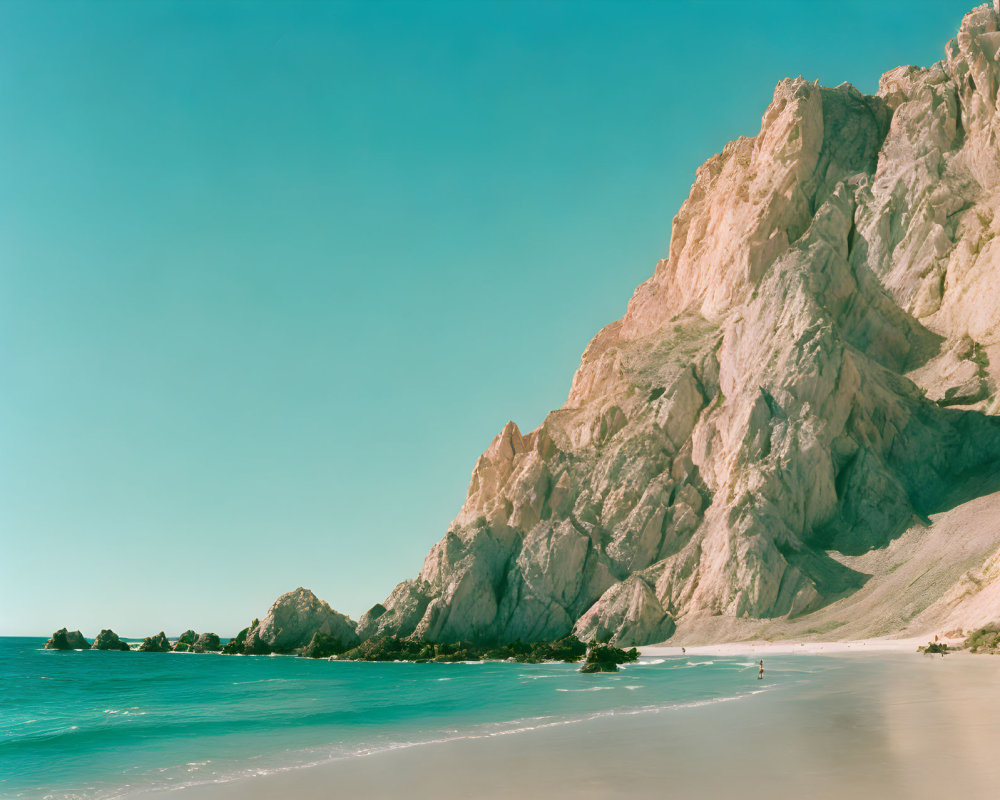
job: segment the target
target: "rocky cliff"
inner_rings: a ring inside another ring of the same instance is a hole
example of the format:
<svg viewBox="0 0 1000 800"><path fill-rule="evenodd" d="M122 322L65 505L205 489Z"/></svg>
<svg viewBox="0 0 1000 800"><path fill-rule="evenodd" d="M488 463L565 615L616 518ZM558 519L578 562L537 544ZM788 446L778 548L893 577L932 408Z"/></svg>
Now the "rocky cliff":
<svg viewBox="0 0 1000 800"><path fill-rule="evenodd" d="M586 349L565 404L529 434L508 422L474 467L466 503L415 579L403 583L361 621L358 634L478 641L555 639L575 629L579 635L640 645L722 620L801 619L861 592L873 575L858 558L888 551L907 532L927 529L931 516L1000 486L990 480L1000 457L998 374L1000 367L1000 125L1000 9L996 3L970 11L940 62L928 68L900 67L882 76L876 96L846 84L830 89L796 77L779 83L754 138L738 138L699 168L689 195L674 219L668 254L635 293L623 317L600 331ZM958 588L944 584L924 607Z"/></svg>

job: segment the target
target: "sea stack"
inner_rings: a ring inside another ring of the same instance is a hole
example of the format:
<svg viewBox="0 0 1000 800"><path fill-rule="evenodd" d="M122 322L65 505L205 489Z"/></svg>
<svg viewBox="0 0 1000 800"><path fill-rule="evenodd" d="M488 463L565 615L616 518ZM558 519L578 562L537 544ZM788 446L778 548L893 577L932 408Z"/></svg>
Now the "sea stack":
<svg viewBox="0 0 1000 800"><path fill-rule="evenodd" d="M315 634L322 634L324 648L339 647L341 651L357 645L360 641L355 630L356 624L346 616L335 611L325 602L316 597L310 590L300 587L279 597L271 607L265 617L250 628L246 635L243 651L247 654L292 653L299 651L309 645Z"/></svg>
<svg viewBox="0 0 1000 800"><path fill-rule="evenodd" d="M195 652L219 652L222 648L219 636L214 633L202 633L197 638L193 644L191 649Z"/></svg>
<svg viewBox="0 0 1000 800"><path fill-rule="evenodd" d="M137 649L142 652L169 652L171 649L171 645L164 632L161 632L153 636L146 637Z"/></svg>
<svg viewBox="0 0 1000 800"><path fill-rule="evenodd" d="M195 631L189 629L182 634L175 643L172 648L173 651L178 652L187 652L192 650L198 636Z"/></svg>
<svg viewBox="0 0 1000 800"><path fill-rule="evenodd" d="M68 631L65 627L53 633L52 637L45 643L45 649L62 650L83 650L90 649L91 645L86 641L80 631Z"/></svg>
<svg viewBox="0 0 1000 800"><path fill-rule="evenodd" d="M110 651L127 651L131 649L127 643L122 641L116 633L109 629L102 629L94 641L92 649Z"/></svg>

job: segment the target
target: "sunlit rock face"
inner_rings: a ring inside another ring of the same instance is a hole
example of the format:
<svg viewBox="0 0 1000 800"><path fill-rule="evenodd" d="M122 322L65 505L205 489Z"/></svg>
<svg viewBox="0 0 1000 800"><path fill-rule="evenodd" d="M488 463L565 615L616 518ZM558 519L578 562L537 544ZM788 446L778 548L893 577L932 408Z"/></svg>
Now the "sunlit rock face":
<svg viewBox="0 0 1000 800"><path fill-rule="evenodd" d="M317 598L310 590L300 587L279 597L271 607L265 617L250 628L246 636L245 652L249 654L290 653L305 647L316 633L332 637L345 649L359 643L353 621L332 609L327 603Z"/></svg>
<svg viewBox="0 0 1000 800"><path fill-rule="evenodd" d="M874 97L846 85L828 89L796 77L779 83L756 137L736 139L698 169L691 193L674 219L668 256L635 292L623 318L600 331L586 349L565 404L529 434L508 422L475 465L466 502L443 539L431 549L417 578L399 585L363 629L362 636L393 634L437 640L550 640L568 633L632 645L665 640L679 622L707 615L760 618L805 615L859 589L866 579L834 558L885 547L907 527L939 509L967 475L991 467L1000 455L996 373L1000 366L1000 149L997 96L1000 85L1000 15L994 5L968 13L944 60L928 69L900 67L884 75Z"/></svg>

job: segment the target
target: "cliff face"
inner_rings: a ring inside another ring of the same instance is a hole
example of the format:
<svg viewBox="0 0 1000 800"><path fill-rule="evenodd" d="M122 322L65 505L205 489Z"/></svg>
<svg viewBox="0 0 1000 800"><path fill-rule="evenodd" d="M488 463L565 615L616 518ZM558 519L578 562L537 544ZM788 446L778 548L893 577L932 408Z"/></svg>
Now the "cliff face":
<svg viewBox="0 0 1000 800"><path fill-rule="evenodd" d="M871 577L851 560L889 549L905 533L955 504L956 493L974 485L981 496L998 487L988 482L1000 455L997 382L1000 365L1000 130L1000 10L995 4L970 11L942 61L929 68L900 67L882 76L877 96L865 96L847 84L828 89L798 78L779 83L756 137L737 139L699 168L691 192L674 220L668 256L636 291L623 318L597 333L584 354L565 405L527 435L509 422L475 465L466 502L445 537L430 552L417 579L403 583L358 626L361 638L381 634L448 640L549 640L571 632L633 644L665 640L681 625L712 619L800 618L859 592Z"/></svg>

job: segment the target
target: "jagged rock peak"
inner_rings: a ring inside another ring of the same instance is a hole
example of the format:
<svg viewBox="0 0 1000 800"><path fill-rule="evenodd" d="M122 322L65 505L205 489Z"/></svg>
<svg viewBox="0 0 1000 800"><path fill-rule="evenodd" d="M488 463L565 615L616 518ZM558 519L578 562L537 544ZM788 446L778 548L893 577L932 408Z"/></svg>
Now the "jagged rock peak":
<svg viewBox="0 0 1000 800"><path fill-rule="evenodd" d="M350 618L335 611L308 589L300 587L277 598L263 619L249 629L246 635L245 652L249 654L282 653L294 652L308 645L317 632L337 639L346 649L357 644L359 640L355 631L356 625Z"/></svg>
<svg viewBox="0 0 1000 800"><path fill-rule="evenodd" d="M45 644L44 649L65 650L91 649L91 646L79 631L68 631L65 627L53 633L50 639Z"/></svg>
<svg viewBox="0 0 1000 800"><path fill-rule="evenodd" d="M555 639L569 632L637 645L724 620L803 618L859 592L871 579L866 554L888 552L909 528L948 508L973 474L989 474L1000 458L997 385L1000 365L1000 140L1000 13L996 3L969 12L938 65L896 68L882 77L877 95L867 96L846 83L831 89L796 77L779 83L755 137L739 137L702 165L673 224L668 255L634 294L622 319L600 330L583 354L566 402L526 436L509 422L475 465L464 506L415 579L402 583L366 622L363 635L494 641ZM950 584L941 576L934 591L943 596Z"/></svg>

